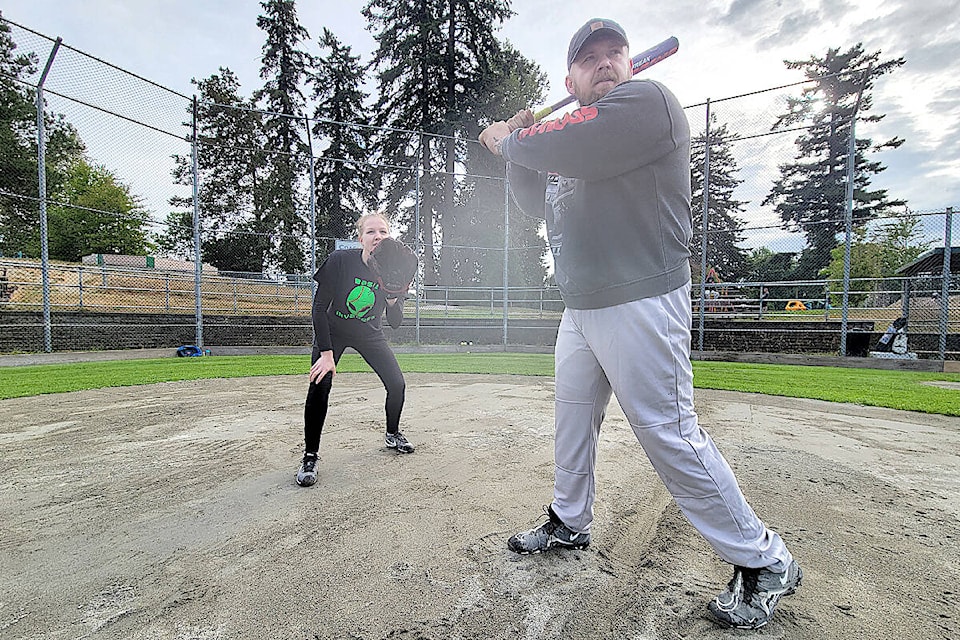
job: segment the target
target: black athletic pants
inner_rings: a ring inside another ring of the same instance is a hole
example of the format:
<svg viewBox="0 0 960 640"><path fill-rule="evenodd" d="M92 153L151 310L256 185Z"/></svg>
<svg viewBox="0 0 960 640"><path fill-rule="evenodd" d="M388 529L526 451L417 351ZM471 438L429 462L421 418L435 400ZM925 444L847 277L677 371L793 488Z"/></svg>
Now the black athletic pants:
<svg viewBox="0 0 960 640"><path fill-rule="evenodd" d="M384 336L380 334L375 338L361 342L349 344L332 336L334 361L338 363L346 347L352 347L358 352L379 377L386 390L385 412L387 433L397 433L405 397L405 382L397 360ZM333 375L329 373L316 383L310 383L304 409L305 452L317 452L328 408ZM314 346L311 365L319 359L320 355L318 348Z"/></svg>

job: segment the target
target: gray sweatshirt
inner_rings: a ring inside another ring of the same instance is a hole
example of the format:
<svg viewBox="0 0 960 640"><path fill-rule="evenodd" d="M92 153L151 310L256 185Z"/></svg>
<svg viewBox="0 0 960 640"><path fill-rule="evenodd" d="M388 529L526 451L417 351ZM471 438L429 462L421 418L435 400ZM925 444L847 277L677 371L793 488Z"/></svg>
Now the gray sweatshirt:
<svg viewBox="0 0 960 640"><path fill-rule="evenodd" d="M676 97L658 81L633 81L622 83L596 102L556 119L513 132L502 144L502 155L508 162L508 176L515 201L527 214L545 217L558 286L567 307L579 309L602 308L670 292L690 281L689 244L691 239L690 138L688 121Z"/></svg>

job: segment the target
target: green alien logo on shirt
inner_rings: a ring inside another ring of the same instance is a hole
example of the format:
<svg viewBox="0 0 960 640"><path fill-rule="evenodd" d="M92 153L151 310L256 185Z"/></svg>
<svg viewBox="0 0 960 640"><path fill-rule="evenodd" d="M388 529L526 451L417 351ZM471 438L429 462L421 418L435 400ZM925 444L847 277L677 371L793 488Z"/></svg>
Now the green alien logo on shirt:
<svg viewBox="0 0 960 640"><path fill-rule="evenodd" d="M375 293L365 282L354 287L348 294L346 302L347 308L349 312L348 318L353 318L362 319L371 309L375 303Z"/></svg>

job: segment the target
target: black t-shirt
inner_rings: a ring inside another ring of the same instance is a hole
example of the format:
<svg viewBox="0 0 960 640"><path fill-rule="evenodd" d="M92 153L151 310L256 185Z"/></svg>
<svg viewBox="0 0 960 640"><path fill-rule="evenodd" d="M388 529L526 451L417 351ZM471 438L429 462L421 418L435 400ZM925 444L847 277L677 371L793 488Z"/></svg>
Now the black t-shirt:
<svg viewBox="0 0 960 640"><path fill-rule="evenodd" d="M386 294L381 290L376 273L362 261L362 249L336 250L329 255L313 277L319 284L314 297L312 316L317 346L323 351L333 348L330 338L332 333L344 338L361 341L382 332L381 318L385 308L391 326L399 328L402 318L402 300L388 307L386 303Z"/></svg>

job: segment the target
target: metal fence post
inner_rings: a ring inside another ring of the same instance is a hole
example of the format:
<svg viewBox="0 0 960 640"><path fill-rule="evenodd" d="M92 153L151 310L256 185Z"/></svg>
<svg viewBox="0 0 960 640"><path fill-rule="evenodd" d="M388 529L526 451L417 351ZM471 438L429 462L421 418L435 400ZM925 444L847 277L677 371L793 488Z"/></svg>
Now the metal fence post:
<svg viewBox="0 0 960 640"><path fill-rule="evenodd" d="M847 332L849 309L849 299L851 256L852 228L856 150L855 124L864 91L872 73L873 62L866 71L858 92L857 99L850 117L849 144L846 175L845 196L845 242L842 305L840 346L839 353L841 357L847 357Z"/></svg>
<svg viewBox="0 0 960 640"><path fill-rule="evenodd" d="M195 325L196 345L203 349L202 296L201 280L202 270L200 236L200 222L198 160L198 104L196 95L194 95L192 113L192 178L193 200L193 231L194 253Z"/></svg>
<svg viewBox="0 0 960 640"><path fill-rule="evenodd" d="M61 38L57 38L51 51L37 86L36 104L37 116L38 184L38 194L40 214L41 268L44 336L44 352L52 352L52 326L51 315L47 213L46 200L45 132L43 87L61 42Z"/></svg>
<svg viewBox="0 0 960 640"><path fill-rule="evenodd" d="M703 204L701 226L701 264L698 323L698 351L702 351L704 347L705 316L706 278L706 257L708 244L707 237L709 202L710 134L710 98L706 102L705 145L703 176Z"/></svg>
<svg viewBox="0 0 960 640"><path fill-rule="evenodd" d="M854 189L854 173L856 148L855 127L856 112L853 113L850 124L850 137L847 162L845 198L845 232L841 326L839 355L843 357L847 356L847 332L849 309L849 299L851 256L852 228L852 212Z"/></svg>
<svg viewBox="0 0 960 640"><path fill-rule="evenodd" d="M505 164L504 181L504 248L503 271L503 308L502 331L502 343L505 349L508 342L508 313L509 303L508 301L509 271L509 179Z"/></svg>
<svg viewBox="0 0 960 640"><path fill-rule="evenodd" d="M417 283L416 288L415 311L415 341L417 345L421 345L421 298L425 297L423 270L423 245L420 230L420 215L421 189L420 176L421 168L419 164L414 166L415 190L414 209L415 231L414 239L415 245L415 252L421 261L415 279ZM418 138L418 158L423 153L423 132L421 131Z"/></svg>
<svg viewBox="0 0 960 640"><path fill-rule="evenodd" d="M310 193L309 197L310 217L310 274L311 278L316 272L316 197L315 164L309 118L305 116L306 132L308 142L309 158L309 183ZM313 281L315 285L320 284Z"/></svg>
<svg viewBox="0 0 960 640"><path fill-rule="evenodd" d="M947 331L949 326L949 298L951 274L952 232L952 222L953 208L947 206L944 241L944 249L942 265L941 304L938 356L941 361L945 360Z"/></svg>

